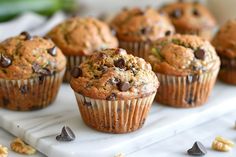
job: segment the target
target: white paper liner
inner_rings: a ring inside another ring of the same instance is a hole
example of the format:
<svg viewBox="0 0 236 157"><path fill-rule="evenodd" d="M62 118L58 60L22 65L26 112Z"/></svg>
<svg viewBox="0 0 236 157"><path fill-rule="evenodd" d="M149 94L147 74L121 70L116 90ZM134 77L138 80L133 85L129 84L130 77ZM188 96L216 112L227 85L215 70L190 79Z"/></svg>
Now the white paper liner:
<svg viewBox="0 0 236 157"><path fill-rule="evenodd" d="M156 101L162 104L175 107L187 108L196 107L202 105L207 101L210 94L215 83L217 76L219 70L218 69L211 72L208 72L203 74L191 76L179 76L181 77L167 75L158 73L157 74L158 79L160 83L160 87L158 89L156 97Z"/></svg>
<svg viewBox="0 0 236 157"><path fill-rule="evenodd" d="M82 94L75 93L78 104L82 118L87 125L92 128L102 132L115 133L125 133L134 131L142 127L145 121L154 99L156 92L150 95L142 98L127 100L121 100L113 101L94 99L88 97L84 97Z"/></svg>
<svg viewBox="0 0 236 157"><path fill-rule="evenodd" d="M24 111L41 109L47 106L52 102L53 102L56 97L57 94L63 78L65 70L62 71L57 73L50 76L31 78L32 79L18 80L10 80L0 79L0 106L11 110Z"/></svg>

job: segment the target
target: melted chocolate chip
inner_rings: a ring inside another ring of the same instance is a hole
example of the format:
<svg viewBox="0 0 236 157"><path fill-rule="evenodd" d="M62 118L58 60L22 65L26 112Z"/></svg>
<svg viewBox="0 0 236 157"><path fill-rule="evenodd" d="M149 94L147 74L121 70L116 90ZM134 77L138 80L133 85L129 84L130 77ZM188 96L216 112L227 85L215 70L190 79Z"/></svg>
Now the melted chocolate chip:
<svg viewBox="0 0 236 157"><path fill-rule="evenodd" d="M27 40L31 40L32 38L32 36L27 32L25 31L19 34L25 36L26 41Z"/></svg>
<svg viewBox="0 0 236 157"><path fill-rule="evenodd" d="M195 8L194 10L193 8L193 15L196 16L200 16L200 12Z"/></svg>
<svg viewBox="0 0 236 157"><path fill-rule="evenodd" d="M123 92L124 92L130 89L130 85L129 82L120 82L118 85L118 89Z"/></svg>
<svg viewBox="0 0 236 157"><path fill-rule="evenodd" d="M53 47L48 49L47 51L50 55L55 56L56 56L57 52L57 48L58 47L54 46Z"/></svg>
<svg viewBox="0 0 236 157"><path fill-rule="evenodd" d="M175 10L171 12L170 16L173 18L180 18L182 15L183 14L181 10L179 9L175 9Z"/></svg>
<svg viewBox="0 0 236 157"><path fill-rule="evenodd" d="M194 54L197 59L204 60L205 58L205 51L202 49L197 49L194 53Z"/></svg>
<svg viewBox="0 0 236 157"><path fill-rule="evenodd" d="M10 66L12 62L11 59L8 58L2 54L0 56L0 65L1 67L6 68Z"/></svg>
<svg viewBox="0 0 236 157"><path fill-rule="evenodd" d="M39 64L35 63L33 63L32 68L34 72L40 74L44 76L52 75L53 73L53 72L46 68L42 68Z"/></svg>
<svg viewBox="0 0 236 157"><path fill-rule="evenodd" d="M116 96L117 97L115 93L111 93L111 95L109 95L106 99L106 100L111 101L112 101L116 100Z"/></svg>
<svg viewBox="0 0 236 157"><path fill-rule="evenodd" d="M187 151L189 155L196 156L202 156L207 154L207 150L206 149L203 145L202 143L201 145L201 143L197 141L198 142L195 142L192 148Z"/></svg>
<svg viewBox="0 0 236 157"><path fill-rule="evenodd" d="M56 140L59 141L73 141L75 139L75 135L71 129L67 126L64 126L62 129L61 134L57 136L56 135Z"/></svg>
<svg viewBox="0 0 236 157"><path fill-rule="evenodd" d="M114 60L114 65L119 68L122 69L126 68L125 67L125 60L122 58L119 59L115 61Z"/></svg>
<svg viewBox="0 0 236 157"><path fill-rule="evenodd" d="M28 86L24 85L20 87L20 91L22 94L26 94L27 93L29 89L28 90Z"/></svg>
<svg viewBox="0 0 236 157"><path fill-rule="evenodd" d="M171 35L171 31L169 30L165 32L165 36L170 36Z"/></svg>
<svg viewBox="0 0 236 157"><path fill-rule="evenodd" d="M75 78L77 78L81 76L82 76L82 70L78 67L74 67L71 71L71 76Z"/></svg>

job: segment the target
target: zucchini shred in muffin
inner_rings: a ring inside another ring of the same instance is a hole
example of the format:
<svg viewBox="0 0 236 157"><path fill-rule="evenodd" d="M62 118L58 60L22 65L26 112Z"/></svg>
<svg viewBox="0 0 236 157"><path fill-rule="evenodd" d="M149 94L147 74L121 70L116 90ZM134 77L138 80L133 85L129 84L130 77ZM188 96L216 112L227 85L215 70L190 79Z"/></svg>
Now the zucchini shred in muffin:
<svg viewBox="0 0 236 157"><path fill-rule="evenodd" d="M108 26L108 25L94 18L88 17L83 18L81 17L74 17L69 19L68 19L58 25L51 30L46 36L52 39L54 42L62 51L67 58L67 68L64 80L69 82L70 78L70 72L73 67L77 66L85 60L87 56L91 55L94 51L107 48L114 48L118 47L118 43L117 39L113 36L112 32Z"/></svg>
<svg viewBox="0 0 236 157"><path fill-rule="evenodd" d="M115 16L111 22L111 27L115 30L117 38L118 38L120 47L125 49L130 53L134 55L145 59L148 53L149 47L151 43L161 37L167 36L175 33L174 28L173 26L168 19L168 18L160 14L155 10L151 8L147 8L143 10L139 8L132 8L130 9L125 9L123 10Z"/></svg>
<svg viewBox="0 0 236 157"><path fill-rule="evenodd" d="M156 100L161 103L167 105L175 107L181 107L185 108L196 107L204 104L207 100L215 83L217 76L219 70L220 62L219 58L216 53L215 50L207 40L203 40L197 36L187 35L175 35L173 36L167 37L157 40L154 44L148 60L151 64L153 68L157 75L160 82L160 86L158 90Z"/></svg>
<svg viewBox="0 0 236 157"><path fill-rule="evenodd" d="M103 132L118 133L125 133L134 131L142 127L144 123L151 106L157 90L159 83L155 74L151 69L151 65L147 63L142 59L131 55L128 55L124 49L107 49L93 54L92 56L78 67L74 67L72 71L72 78L70 84L75 93L82 118L87 125L95 129Z"/></svg>
<svg viewBox="0 0 236 157"><path fill-rule="evenodd" d="M66 60L60 49L56 47L52 41L35 36L30 36L27 32L23 32L18 36L12 37L0 43L0 106L12 110L25 111L30 110L34 110L43 108L47 106L54 101L63 78L64 73L66 64Z"/></svg>
<svg viewBox="0 0 236 157"><path fill-rule="evenodd" d="M236 85L236 20L230 20L224 25L222 27L213 40L212 44L215 46L217 52L220 57L221 61L221 68L219 74L219 79L229 84L231 84Z"/></svg>

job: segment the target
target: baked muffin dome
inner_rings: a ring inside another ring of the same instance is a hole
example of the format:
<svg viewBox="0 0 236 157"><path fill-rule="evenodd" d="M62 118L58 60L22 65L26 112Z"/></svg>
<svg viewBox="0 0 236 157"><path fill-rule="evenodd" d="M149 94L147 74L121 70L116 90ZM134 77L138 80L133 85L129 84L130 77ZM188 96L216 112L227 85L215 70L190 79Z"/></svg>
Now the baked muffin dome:
<svg viewBox="0 0 236 157"><path fill-rule="evenodd" d="M66 59L59 48L56 47L54 43L50 40L46 39L36 36L31 36L26 32L24 32L19 35L8 39L0 43L0 79L14 80L34 78L34 77L51 75L57 72L59 72L65 69Z"/></svg>
<svg viewBox="0 0 236 157"><path fill-rule="evenodd" d="M218 67L220 63L219 58L216 53L212 45L206 40L204 40L196 36L190 35L174 35L172 36L163 38L156 41L153 46L152 51L149 57L149 61L152 65L154 71L159 73L177 76L183 76L195 74L200 74L204 72L210 71Z"/></svg>
<svg viewBox="0 0 236 157"><path fill-rule="evenodd" d="M47 36L51 38L55 43L63 52L66 56L75 56L79 55L81 56L86 55L90 55L96 50L98 50L106 48L115 48L118 46L118 42L116 38L112 35L112 32L108 26L108 25L96 19L89 17L85 18L79 17L75 17L67 20L58 25L50 31L47 35Z"/></svg>
<svg viewBox="0 0 236 157"><path fill-rule="evenodd" d="M208 9L199 3L195 2L177 2L169 4L168 4L161 8L160 11L161 12L168 15L170 19L175 27L177 33L184 34L195 34L200 36L206 39L211 39L212 37L212 32L216 26L216 22L214 18L210 12L209 13Z"/></svg>
<svg viewBox="0 0 236 157"><path fill-rule="evenodd" d="M72 71L72 78L70 84L74 91L88 97L96 99L111 100L124 99L122 100L144 97L153 94L156 90L159 85L159 83L155 74L152 70L151 65L140 58L128 55L124 49L106 49L93 54L92 56L78 67L75 67Z"/></svg>
<svg viewBox="0 0 236 157"><path fill-rule="evenodd" d="M236 20L230 20L223 26L221 28L214 38L212 42L216 49L217 53L221 56L229 58L235 58L236 56Z"/></svg>
<svg viewBox="0 0 236 157"><path fill-rule="evenodd" d="M155 10L151 8L146 8L148 9L143 10L139 8L134 8L130 9L125 9L120 12L117 16L115 16L111 23L112 28L116 31L118 39L124 41L154 41L159 38L164 36L173 34L174 32L174 27L166 17L160 14Z"/></svg>

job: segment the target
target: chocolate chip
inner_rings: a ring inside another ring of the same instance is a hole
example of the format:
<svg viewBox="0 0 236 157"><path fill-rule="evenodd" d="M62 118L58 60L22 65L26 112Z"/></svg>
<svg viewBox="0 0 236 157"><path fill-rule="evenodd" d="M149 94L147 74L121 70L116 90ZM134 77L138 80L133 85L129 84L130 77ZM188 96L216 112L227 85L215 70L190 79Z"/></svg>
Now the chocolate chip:
<svg viewBox="0 0 236 157"><path fill-rule="evenodd" d="M2 54L0 56L0 66L4 68L5 68L9 67L12 63L11 59L8 58Z"/></svg>
<svg viewBox="0 0 236 157"><path fill-rule="evenodd" d="M200 16L200 12L195 8L194 10L193 8L193 15L196 16Z"/></svg>
<svg viewBox="0 0 236 157"><path fill-rule="evenodd" d="M124 92L130 89L130 85L129 82L120 82L118 85L118 89L123 92Z"/></svg>
<svg viewBox="0 0 236 157"><path fill-rule="evenodd" d="M180 18L182 15L183 14L181 10L180 9L176 9L170 13L170 16L173 18Z"/></svg>
<svg viewBox="0 0 236 157"><path fill-rule="evenodd" d="M25 36L26 41L27 40L31 40L32 38L32 36L27 32L25 31L19 34Z"/></svg>
<svg viewBox="0 0 236 157"><path fill-rule="evenodd" d="M20 87L20 91L22 94L26 94L28 91L29 90L27 86L25 85L24 85Z"/></svg>
<svg viewBox="0 0 236 157"><path fill-rule="evenodd" d="M115 93L111 93L111 95L109 95L106 99L106 100L111 101L117 100L116 99L116 94Z"/></svg>
<svg viewBox="0 0 236 157"><path fill-rule="evenodd" d="M71 76L75 78L77 78L81 76L82 76L82 70L78 67L74 67L71 71Z"/></svg>
<svg viewBox="0 0 236 157"><path fill-rule="evenodd" d="M57 136L56 135L56 140L59 141L73 141L75 139L75 135L71 129L67 126L64 126L62 129L61 134Z"/></svg>
<svg viewBox="0 0 236 157"><path fill-rule="evenodd" d="M110 79L109 78L108 82L113 85L117 85L120 81L118 78L114 78L114 77Z"/></svg>
<svg viewBox="0 0 236 157"><path fill-rule="evenodd" d="M170 36L171 35L171 31L169 30L165 32L165 36Z"/></svg>
<svg viewBox="0 0 236 157"><path fill-rule="evenodd" d="M189 155L196 156L202 156L207 154L207 150L206 149L203 145L202 143L201 145L201 143L197 141L198 142L195 142L192 148L187 151Z"/></svg>
<svg viewBox="0 0 236 157"><path fill-rule="evenodd" d="M52 75L54 73L52 71L46 68L42 68L39 64L35 63L33 63L32 66L33 71L36 73L40 74L44 76Z"/></svg>
<svg viewBox="0 0 236 157"><path fill-rule="evenodd" d="M54 46L53 47L48 49L47 51L50 55L55 56L56 56L57 52L57 48L58 47Z"/></svg>
<svg viewBox="0 0 236 157"><path fill-rule="evenodd" d="M108 67L104 65L100 65L102 66L98 67L98 70L101 71L103 72L101 73L106 73L108 69Z"/></svg>
<svg viewBox="0 0 236 157"><path fill-rule="evenodd" d="M152 30L148 27L144 27L146 28L143 28L140 30L141 34L147 34Z"/></svg>
<svg viewBox="0 0 236 157"><path fill-rule="evenodd" d="M205 58L205 51L202 49L197 49L194 53L194 54L197 59L204 60Z"/></svg>
<svg viewBox="0 0 236 157"><path fill-rule="evenodd" d="M115 61L114 60L114 65L119 68L122 69L126 68L125 67L125 60L122 58L119 59Z"/></svg>

